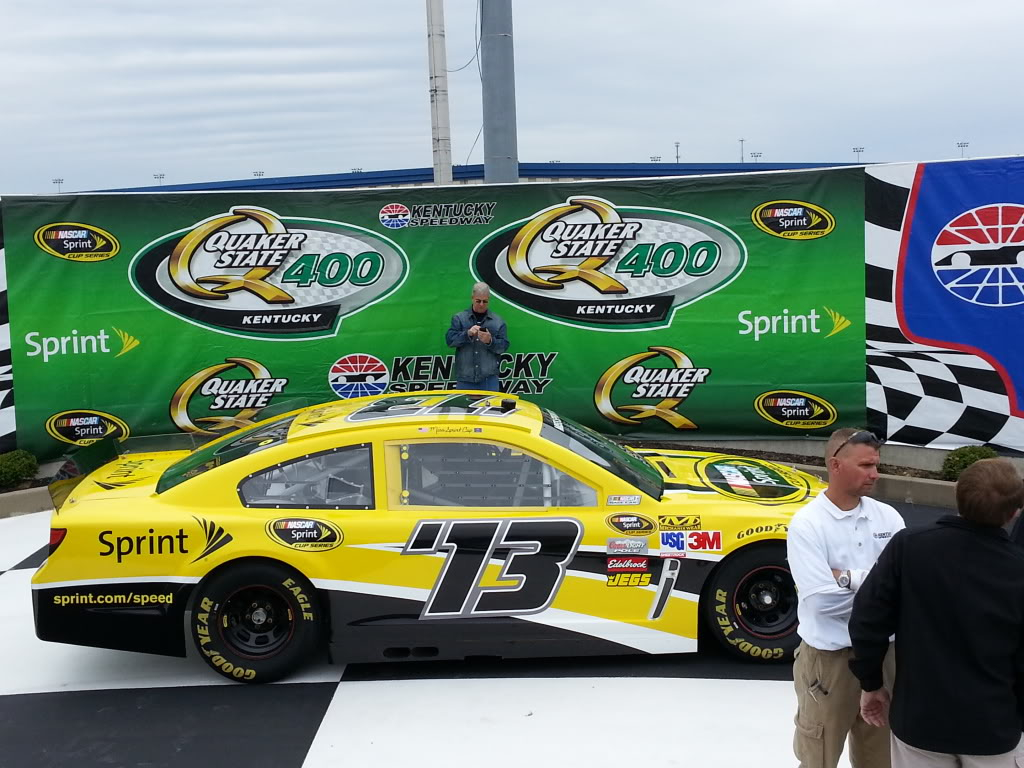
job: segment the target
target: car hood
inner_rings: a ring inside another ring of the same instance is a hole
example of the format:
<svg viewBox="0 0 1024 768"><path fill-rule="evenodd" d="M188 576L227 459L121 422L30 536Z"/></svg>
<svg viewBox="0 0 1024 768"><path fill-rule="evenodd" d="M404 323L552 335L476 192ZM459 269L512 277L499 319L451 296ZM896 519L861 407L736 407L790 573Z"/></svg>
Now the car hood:
<svg viewBox="0 0 1024 768"><path fill-rule="evenodd" d="M787 504L815 495L827 486L812 474L769 461L729 454L697 451L662 449L635 450L657 469L664 479L666 497L686 492L703 494L714 492L731 499L751 501L762 504Z"/></svg>

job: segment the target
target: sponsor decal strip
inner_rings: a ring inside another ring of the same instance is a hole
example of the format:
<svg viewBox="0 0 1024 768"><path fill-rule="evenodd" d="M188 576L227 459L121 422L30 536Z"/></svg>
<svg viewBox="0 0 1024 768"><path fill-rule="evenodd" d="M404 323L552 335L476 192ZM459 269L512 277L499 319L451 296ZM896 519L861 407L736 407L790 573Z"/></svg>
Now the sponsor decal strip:
<svg viewBox="0 0 1024 768"><path fill-rule="evenodd" d="M579 633L627 646L646 653L680 653L697 651L697 639L630 624L548 607L543 613L511 617L518 619ZM319 589L391 597L426 602L431 590L341 580L313 579L312 583Z"/></svg>
<svg viewBox="0 0 1024 768"><path fill-rule="evenodd" d="M201 577L171 576L141 576L139 577L125 577L102 579L87 579L58 582L36 583L31 585L33 590L53 589L58 588L106 585L149 583L163 583L196 584L201 581Z"/></svg>

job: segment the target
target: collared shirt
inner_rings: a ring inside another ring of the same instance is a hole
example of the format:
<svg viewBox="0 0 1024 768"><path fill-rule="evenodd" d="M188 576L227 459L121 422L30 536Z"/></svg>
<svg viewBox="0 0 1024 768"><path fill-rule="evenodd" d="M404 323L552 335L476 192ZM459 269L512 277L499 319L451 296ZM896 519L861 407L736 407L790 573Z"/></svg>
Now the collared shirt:
<svg viewBox="0 0 1024 768"><path fill-rule="evenodd" d="M479 382L493 375L499 375L498 365L500 357L509 347L505 322L500 316L489 310L484 315L482 319L469 308L453 316L450 327L446 335L446 342L449 347L455 348L455 377L458 381ZM492 340L490 344L484 343L478 336L470 337L467 332L474 324L491 332Z"/></svg>
<svg viewBox="0 0 1024 768"><path fill-rule="evenodd" d="M790 524L787 540L788 560L798 592L798 634L809 646L826 651L845 649L851 646L848 624L856 591L893 535L906 526L903 519L893 507L864 496L853 510L841 510L823 493L796 512ZM851 571L850 588L839 587L831 569Z"/></svg>

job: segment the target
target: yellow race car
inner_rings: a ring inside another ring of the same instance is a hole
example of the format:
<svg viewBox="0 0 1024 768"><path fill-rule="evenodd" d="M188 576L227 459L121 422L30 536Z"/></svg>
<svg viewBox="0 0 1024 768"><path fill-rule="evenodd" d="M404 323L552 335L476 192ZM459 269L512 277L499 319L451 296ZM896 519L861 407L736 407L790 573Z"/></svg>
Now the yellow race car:
<svg viewBox="0 0 1024 768"><path fill-rule="evenodd" d="M359 398L297 410L243 429L194 450L122 454L81 477L52 517L49 557L32 578L36 635L47 641L184 656L189 636L209 666L234 681L267 682L286 676L326 646L334 660L351 661L688 652L697 650L699 624L737 655L763 661L788 659L796 645L796 593L785 559L784 538L792 512L825 487L811 475L765 461L703 452L633 450L545 408L505 394L446 392Z"/></svg>

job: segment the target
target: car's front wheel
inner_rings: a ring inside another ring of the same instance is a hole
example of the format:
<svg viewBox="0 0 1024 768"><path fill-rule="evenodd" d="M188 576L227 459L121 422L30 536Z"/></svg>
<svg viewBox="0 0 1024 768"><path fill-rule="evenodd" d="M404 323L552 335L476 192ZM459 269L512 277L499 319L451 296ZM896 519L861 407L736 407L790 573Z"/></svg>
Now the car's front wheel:
<svg viewBox="0 0 1024 768"><path fill-rule="evenodd" d="M208 665L228 679L251 683L271 682L283 678L311 659L320 644L322 623L318 597L312 585L300 574L277 563L263 562L245 562L227 568L200 584L192 615L191 632L197 648Z"/></svg>
<svg viewBox="0 0 1024 768"><path fill-rule="evenodd" d="M797 592L788 566L785 544L772 542L751 546L738 552L722 562L712 577L702 597L701 606L707 630L734 656L761 661L790 661L799 642L797 631Z"/></svg>

